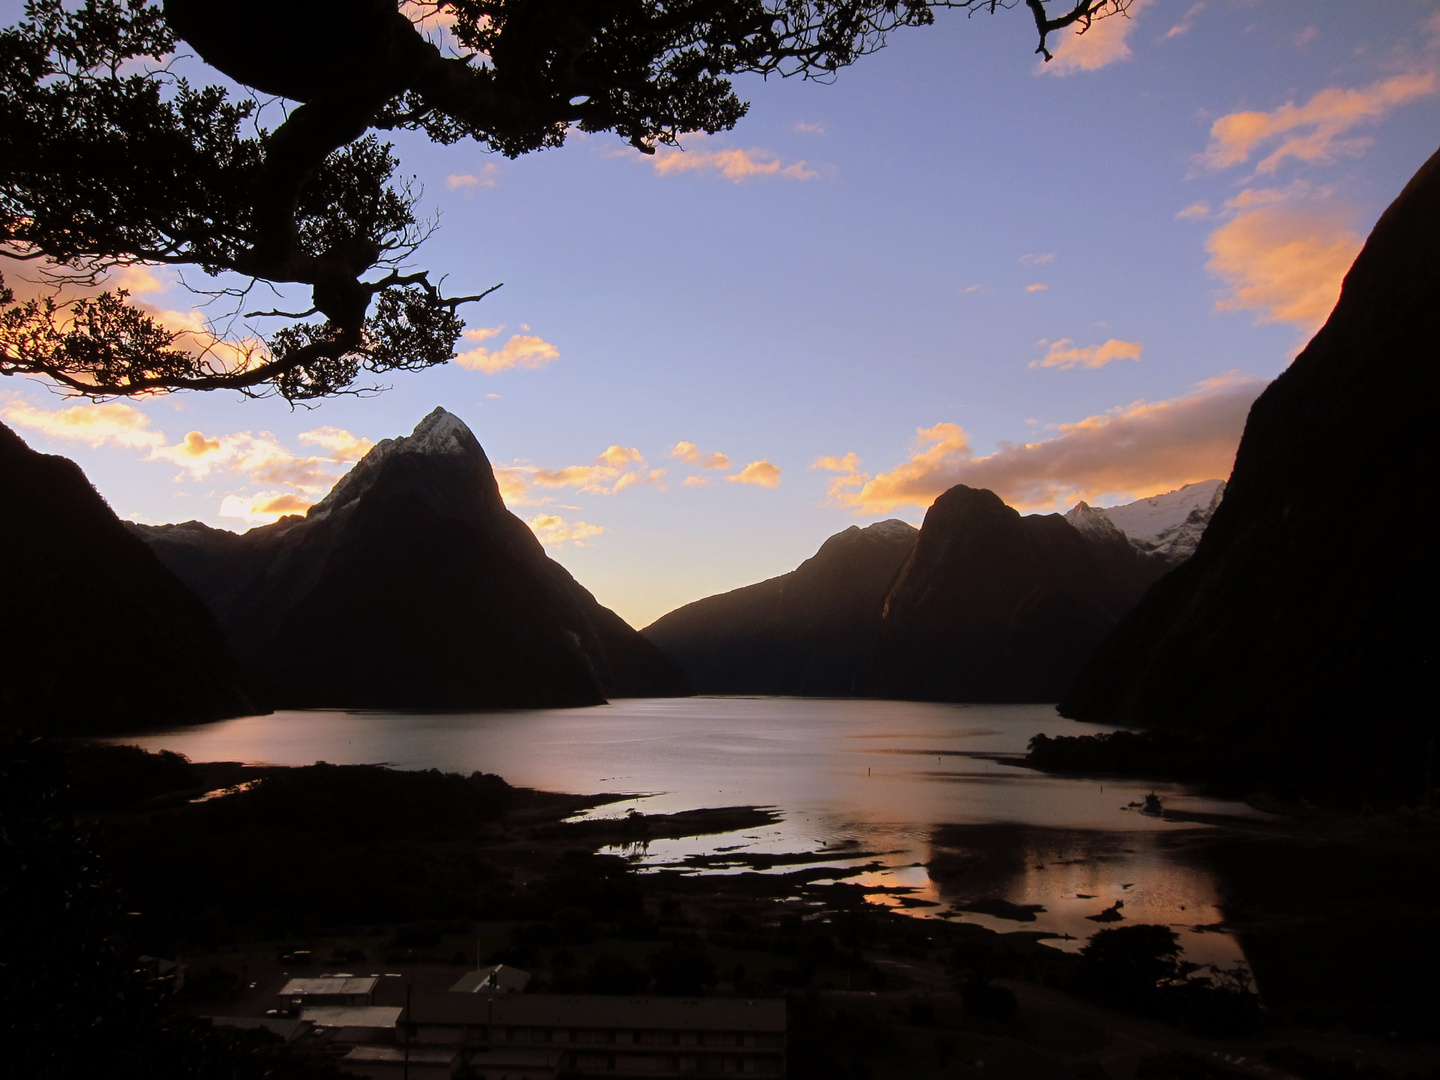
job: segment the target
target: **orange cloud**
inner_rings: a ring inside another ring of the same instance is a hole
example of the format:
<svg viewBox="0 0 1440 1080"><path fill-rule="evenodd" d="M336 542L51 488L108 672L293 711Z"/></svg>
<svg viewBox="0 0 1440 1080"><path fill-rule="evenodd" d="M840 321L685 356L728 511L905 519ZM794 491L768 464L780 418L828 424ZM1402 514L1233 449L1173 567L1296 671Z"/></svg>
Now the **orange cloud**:
<svg viewBox="0 0 1440 1080"><path fill-rule="evenodd" d="M493 468L503 498L507 505L542 505L551 501L549 497L533 498L534 487L557 489L569 488L591 494L612 495L638 484L647 484L666 491L664 480L667 470L649 468L643 455L636 448L628 448L614 444L596 457L592 465L573 465L549 469L518 463Z"/></svg>
<svg viewBox="0 0 1440 1080"><path fill-rule="evenodd" d="M455 356L455 362L465 368L493 374L516 368L537 369L560 357L558 349L538 336L524 334L511 336L503 347L494 351L481 345ZM499 334L504 327L468 329L463 336L469 340L482 342Z"/></svg>
<svg viewBox="0 0 1440 1080"><path fill-rule="evenodd" d="M510 466L494 466L493 471L502 500L507 506L532 505L529 496L531 488L529 480L529 471L523 468Z"/></svg>
<svg viewBox="0 0 1440 1080"><path fill-rule="evenodd" d="M729 468L732 463L727 455L719 451L706 455L702 454L696 444L688 441L681 441L672 446L668 452L670 456L690 465L699 465L702 469L721 470Z"/></svg>
<svg viewBox="0 0 1440 1080"><path fill-rule="evenodd" d="M809 468L853 474L859 470L860 461L857 454L853 451L846 453L843 457L823 456L817 459Z"/></svg>
<svg viewBox="0 0 1440 1080"><path fill-rule="evenodd" d="M1162 41L1169 40L1182 36L1191 30L1197 18L1206 6L1204 0L1197 0L1187 11L1180 22L1171 27L1161 38Z"/></svg>
<svg viewBox="0 0 1440 1080"><path fill-rule="evenodd" d="M739 472L724 478L730 482L759 486L769 489L777 488L781 481L781 471L779 467L763 459L750 462Z"/></svg>
<svg viewBox="0 0 1440 1080"><path fill-rule="evenodd" d="M177 453L194 458L198 458L220 452L221 444L219 440L207 438L203 433L197 430L192 430L186 434L181 443L174 448Z"/></svg>
<svg viewBox="0 0 1440 1080"><path fill-rule="evenodd" d="M1050 343L1045 357L1031 362L1029 367L1058 367L1064 369L1079 367L1094 369L1103 367L1114 361L1124 359L1139 361L1143 348L1142 343L1110 339L1100 345L1076 348L1072 339L1066 338Z"/></svg>
<svg viewBox="0 0 1440 1080"><path fill-rule="evenodd" d="M1280 144L1256 165L1257 174L1273 173L1287 157L1308 161L1331 161L1337 156L1358 154L1370 141L1364 138L1343 138L1356 126L1379 121L1401 104L1437 92L1437 77L1432 70L1396 76L1359 89L1325 88L1303 105L1286 104L1270 112L1249 111L1226 114L1212 124L1210 142L1200 159L1202 165L1216 171L1248 160L1260 146L1278 138Z"/></svg>
<svg viewBox="0 0 1440 1080"><path fill-rule="evenodd" d="M165 445L165 435L151 427L149 417L130 404L118 401L77 405L55 410L43 410L17 398L0 405L0 415L12 424L34 430L52 438L69 439L84 442L93 447L113 445L135 448L153 448Z"/></svg>
<svg viewBox="0 0 1440 1080"><path fill-rule="evenodd" d="M1054 253L1038 254L1028 253L1020 257L1019 262L1025 265L1048 265L1053 263L1056 257Z"/></svg>
<svg viewBox="0 0 1440 1080"><path fill-rule="evenodd" d="M684 486L699 487L708 485L707 479L699 475L690 475L685 478L683 482Z"/></svg>
<svg viewBox="0 0 1440 1080"><path fill-rule="evenodd" d="M964 430L951 423L918 430L918 452L895 469L875 476L858 472L830 480L830 502L867 514L888 513L900 506L927 508L939 494L958 483L994 491L1009 504L1023 511L1063 509L1079 499L1094 501L1104 497L1136 499L1170 490L1190 482L1228 476L1249 407L1265 383L1236 375L1201 382L1190 394L1156 403L1139 402L1070 424L1055 425L1057 436L1027 444L1003 444L989 457L972 457Z"/></svg>
<svg viewBox="0 0 1440 1080"><path fill-rule="evenodd" d="M1207 203L1199 202L1187 206L1177 213L1176 218L1183 220L1192 220L1206 217L1210 212L1210 207Z"/></svg>
<svg viewBox="0 0 1440 1080"><path fill-rule="evenodd" d="M1341 214L1314 202L1304 205L1283 205L1284 200L1267 199L1266 193L1245 191L1231 203L1237 206L1255 206L1215 230L1207 240L1208 270L1225 283L1227 290L1216 305L1219 310L1253 310L1259 323L1291 322L1308 336L1321 326L1336 302L1343 279L1363 243L1361 237L1348 228Z"/></svg>
<svg viewBox="0 0 1440 1080"><path fill-rule="evenodd" d="M372 440L354 435L346 429L325 426L298 434L299 441L312 445L319 446L332 452L330 460L343 463L357 461L370 451L374 445Z"/></svg>
<svg viewBox="0 0 1440 1080"><path fill-rule="evenodd" d="M648 159L659 176L668 176L685 172L693 172L717 174L735 183L739 183L758 177L783 177L794 180L808 180L817 178L819 173L807 167L806 162L800 161L785 165L779 157L766 151L734 149L707 150L662 148Z"/></svg>
<svg viewBox="0 0 1440 1080"><path fill-rule="evenodd" d="M527 524L535 534L542 544L556 546L570 543L576 546L585 546L585 541L604 532L604 528L583 522L568 523L559 515L541 514L527 520Z"/></svg>
<svg viewBox="0 0 1440 1080"><path fill-rule="evenodd" d="M293 493L275 492L266 492L251 496L230 495L224 499L219 510L219 516L245 520L251 524L267 524L289 514L303 514L314 504L313 500L306 499Z"/></svg>
<svg viewBox="0 0 1440 1080"><path fill-rule="evenodd" d="M1053 58L1038 65L1037 72L1061 76L1081 71L1094 71L1131 56L1132 52L1126 39L1135 28L1137 16L1154 0L1134 0L1125 8L1114 7L1106 9L1086 28L1079 23L1061 32L1058 45L1052 50Z"/></svg>
<svg viewBox="0 0 1440 1080"><path fill-rule="evenodd" d="M637 449L612 445L597 457L597 461L601 461L613 467L622 468L630 464L646 465L646 460Z"/></svg>

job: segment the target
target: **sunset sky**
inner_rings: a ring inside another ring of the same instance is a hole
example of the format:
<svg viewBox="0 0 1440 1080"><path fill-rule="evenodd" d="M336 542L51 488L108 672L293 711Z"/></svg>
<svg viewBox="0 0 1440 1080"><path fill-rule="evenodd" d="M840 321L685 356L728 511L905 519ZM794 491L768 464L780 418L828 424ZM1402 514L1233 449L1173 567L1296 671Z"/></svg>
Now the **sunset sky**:
<svg viewBox="0 0 1440 1080"><path fill-rule="evenodd" d="M119 515L152 524L193 519L238 531L313 504L373 441L406 433L437 404L466 420L495 464L507 501L583 584L637 627L685 602L791 570L837 530L894 516L918 524L934 496L956 482L990 488L1027 513L1126 501L1228 473L1249 403L1323 321L1367 229L1440 141L1440 9L1425 0L1301 3L1290 0L1134 0L1130 19L1108 18L1040 64L1027 14L939 12L936 26L911 30L825 83L741 81L753 108L735 130L643 158L612 136L574 136L564 148L510 161L467 144L441 148L404 134L395 146L440 227L416 258L458 293L505 286L463 312L470 328L452 365L388 379L388 392L300 409L219 392L93 405L62 398L37 380L0 382L0 418L36 448L76 459ZM132 268L122 283L174 323L200 326L206 314L170 271ZM6 24L23 5L0 0Z"/></svg>

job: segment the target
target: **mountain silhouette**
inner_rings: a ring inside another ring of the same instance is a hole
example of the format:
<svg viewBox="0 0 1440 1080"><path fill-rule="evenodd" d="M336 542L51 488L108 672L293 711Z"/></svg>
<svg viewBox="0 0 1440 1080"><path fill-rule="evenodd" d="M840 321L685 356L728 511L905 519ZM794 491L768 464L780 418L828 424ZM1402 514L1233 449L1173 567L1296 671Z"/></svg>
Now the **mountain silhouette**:
<svg viewBox="0 0 1440 1080"><path fill-rule="evenodd" d="M1440 383L1435 344L1440 338L1440 156L1437 152L1381 217L1345 280L1339 300L1324 328L1253 404L1224 498L1191 560L1159 582L1100 648L1060 707L1066 716L1102 722L1175 728L1204 737L1282 752L1319 776L1347 776L1398 798L1423 798L1436 735L1437 643L1435 560L1415 538L1416 508L1426 504L1434 475L1433 409Z"/></svg>
<svg viewBox="0 0 1440 1080"><path fill-rule="evenodd" d="M225 718L258 711L243 687L240 672L214 619L197 597L168 571L145 545L130 534L72 460L33 451L15 433L0 424L0 499L7 510L0 548L7 572L0 576L0 630L6 647L0 651L0 724L29 725L49 733L115 733L150 726Z"/></svg>
<svg viewBox="0 0 1440 1080"><path fill-rule="evenodd" d="M277 707L428 708L560 707L597 704L613 696L682 695L691 689L679 668L547 557L531 530L504 507L489 460L464 422L438 407L408 436L380 442L303 518L294 515L240 536L195 523L138 529L160 557L209 604L264 698Z"/></svg>

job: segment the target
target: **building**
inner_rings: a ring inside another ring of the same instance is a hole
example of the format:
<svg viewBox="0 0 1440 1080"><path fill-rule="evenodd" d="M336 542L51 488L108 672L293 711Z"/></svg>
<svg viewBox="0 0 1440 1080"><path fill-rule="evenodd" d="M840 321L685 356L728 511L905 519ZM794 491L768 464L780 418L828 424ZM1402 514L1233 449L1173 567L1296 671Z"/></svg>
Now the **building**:
<svg viewBox="0 0 1440 1080"><path fill-rule="evenodd" d="M523 991L532 978L531 974L508 965L496 964L466 974L450 989L451 993L517 993Z"/></svg>
<svg viewBox="0 0 1440 1080"><path fill-rule="evenodd" d="M347 975L323 975L325 976L290 978L278 994L279 1008L285 1011L292 1011L315 1006L360 1006L373 1005L378 976L359 977Z"/></svg>
<svg viewBox="0 0 1440 1080"><path fill-rule="evenodd" d="M483 1080L549 1080L561 1072L583 1077L646 1078L686 1077L701 1073L730 1073L781 1079L785 1069L786 1007L784 1000L453 993L415 993L397 1028L397 1050L449 1047L459 1051L458 1067ZM513 1052L531 1051L522 1058Z"/></svg>

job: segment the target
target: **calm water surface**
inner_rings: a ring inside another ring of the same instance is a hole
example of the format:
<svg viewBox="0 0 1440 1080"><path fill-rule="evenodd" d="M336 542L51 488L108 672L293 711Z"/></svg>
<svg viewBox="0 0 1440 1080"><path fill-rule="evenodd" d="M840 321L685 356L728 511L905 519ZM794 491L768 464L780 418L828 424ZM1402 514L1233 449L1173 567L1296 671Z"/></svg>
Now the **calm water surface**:
<svg viewBox="0 0 1440 1080"><path fill-rule="evenodd" d="M779 698L624 699L599 708L454 713L294 710L115 740L183 753L193 760L301 765L320 761L498 773L514 785L582 793L618 792L633 795L596 812L616 815L634 807L653 812L742 804L776 807L784 819L769 829L707 838L656 842L632 854L642 865L660 865L696 853L811 851L842 846L883 854L836 865L884 864L848 880L912 890L878 899L898 905L901 895L942 905L910 909L931 916L959 901L994 898L1046 908L1032 924L965 912L960 918L1002 930L1035 929L1072 935L1071 949L1100 927L1086 918L1122 900L1125 921L1166 923L1179 931L1190 959L1231 964L1242 957L1228 934L1193 929L1221 921L1217 888L1203 855L1207 830L1148 818L1126 807L1154 789L1169 808L1251 815L1241 804L1196 796L1183 786L1049 776L987 759L987 755L1023 752L1031 736L1092 733L1111 729L1065 721L1048 705L1005 706Z"/></svg>

